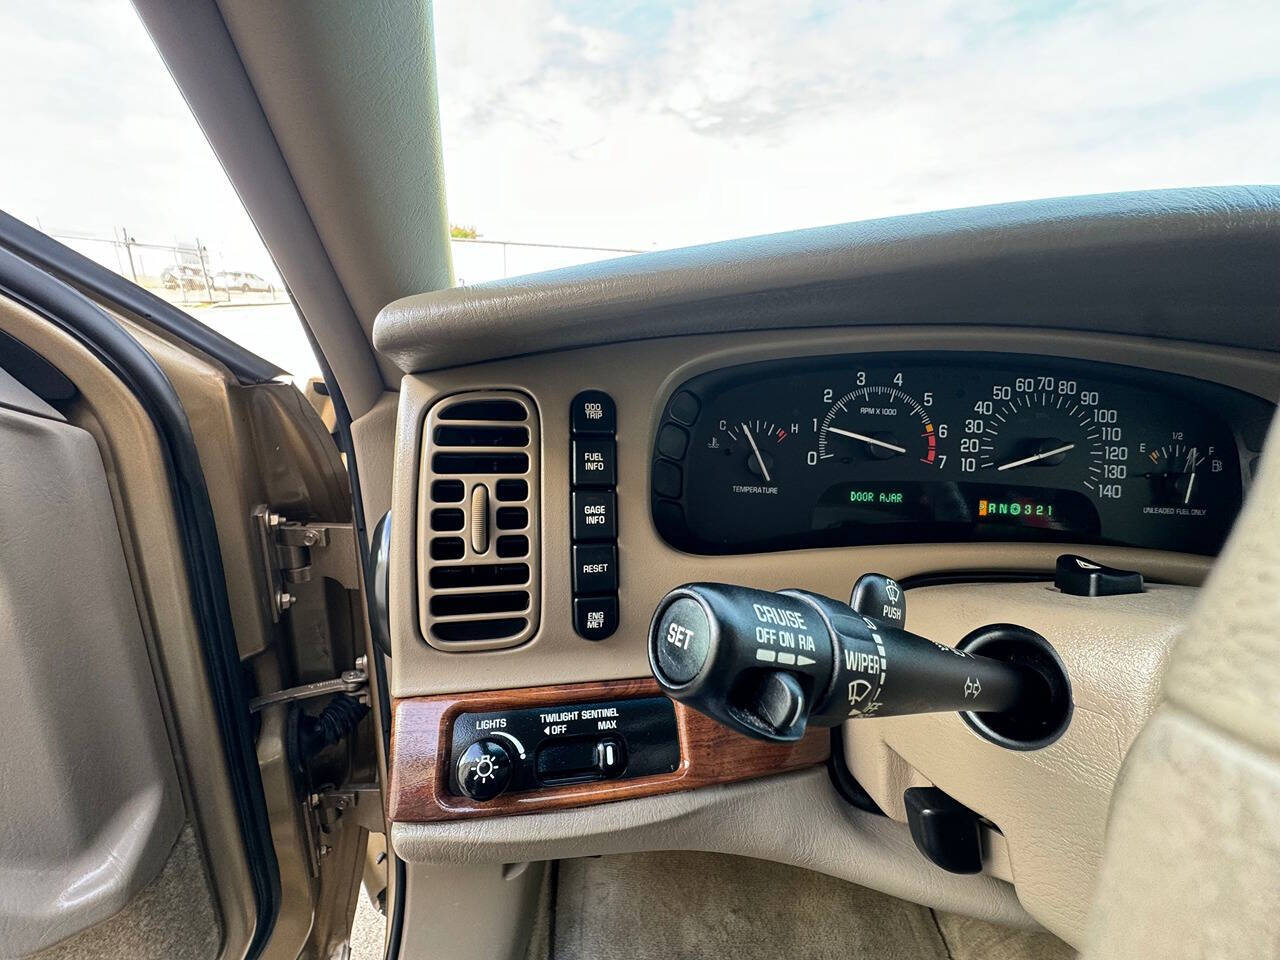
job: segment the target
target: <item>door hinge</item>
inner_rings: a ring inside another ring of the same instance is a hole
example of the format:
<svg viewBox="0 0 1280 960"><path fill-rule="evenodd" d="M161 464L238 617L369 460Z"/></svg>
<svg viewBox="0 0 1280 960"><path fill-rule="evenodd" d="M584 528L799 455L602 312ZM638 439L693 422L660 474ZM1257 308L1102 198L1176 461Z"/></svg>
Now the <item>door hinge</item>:
<svg viewBox="0 0 1280 960"><path fill-rule="evenodd" d="M383 817L381 788L377 783L349 784L343 787L310 794L307 799L308 807L319 812L321 825L325 832L340 818L345 816L371 832L378 833L385 832L385 822Z"/></svg>
<svg viewBox="0 0 1280 960"><path fill-rule="evenodd" d="M253 511L252 517L258 536L267 581L272 620L278 623L285 610L293 605L296 596L289 589L292 584L309 582L321 578L333 579L347 589L356 590L359 586L357 556L351 523L305 523L289 520L263 504Z"/></svg>
<svg viewBox="0 0 1280 960"><path fill-rule="evenodd" d="M339 677L305 684L277 691L253 698L249 702L250 711L255 712L273 704L289 702L340 693L355 695L363 701L367 693L368 679L367 658L363 655L357 658L353 669L343 671Z"/></svg>

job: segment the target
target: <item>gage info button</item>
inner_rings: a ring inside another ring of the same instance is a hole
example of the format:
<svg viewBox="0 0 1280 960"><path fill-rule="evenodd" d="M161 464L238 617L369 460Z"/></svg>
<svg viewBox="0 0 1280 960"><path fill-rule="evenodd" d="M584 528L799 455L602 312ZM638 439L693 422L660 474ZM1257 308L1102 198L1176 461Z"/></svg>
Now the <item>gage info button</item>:
<svg viewBox="0 0 1280 960"><path fill-rule="evenodd" d="M580 541L613 541L617 535L615 494L611 491L598 490L579 490L572 493L573 525L573 539Z"/></svg>
<svg viewBox="0 0 1280 960"><path fill-rule="evenodd" d="M573 573L572 578L573 592L578 595L614 593L617 589L616 548L611 543L597 545L579 545L572 548Z"/></svg>

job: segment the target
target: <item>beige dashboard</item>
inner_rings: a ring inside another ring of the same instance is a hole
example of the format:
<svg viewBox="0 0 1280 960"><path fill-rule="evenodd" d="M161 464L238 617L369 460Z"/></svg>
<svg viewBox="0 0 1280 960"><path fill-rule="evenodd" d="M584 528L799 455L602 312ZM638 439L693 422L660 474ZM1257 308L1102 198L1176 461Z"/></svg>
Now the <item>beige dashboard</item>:
<svg viewBox="0 0 1280 960"><path fill-rule="evenodd" d="M1280 370L1265 354L1165 341L1056 332L934 327L837 331L786 331L681 337L556 352L406 377L401 394L392 515L394 519L391 626L395 666L391 693L396 697L635 677L648 674L644 635L657 602L669 588L688 581L719 580L772 589L796 585L835 597L846 596L857 574L874 569L899 578L958 570L1049 569L1063 544L965 544L857 547L715 557L697 556L673 550L658 537L650 518L649 470L654 430L669 394L681 381L706 370L770 358L917 349L972 351L999 342L1004 351L1100 360L1217 381L1264 397L1280 395ZM437 399L470 390L518 390L536 402L541 418L541 612L539 629L528 642L502 652L443 652L424 642L418 606L420 564L418 522L422 430L426 412ZM610 638L593 644L575 635L570 613L569 404L579 390L606 389L617 403L619 630ZM1183 584L1199 584L1210 565L1203 556L1091 546L1087 551L1103 561L1140 566L1152 578Z"/></svg>
<svg viewBox="0 0 1280 960"><path fill-rule="evenodd" d="M795 586L843 599L857 575L875 570L901 579L970 571L1050 571L1063 543L965 543L864 546L703 557L673 549L655 531L650 508L650 466L655 432L670 394L689 377L718 368L770 359L912 350L1005 352L1101 361L1213 381L1264 397L1280 396L1280 365L1266 353L1156 339L1047 330L934 326L749 332L681 336L557 351L407 376L401 390L392 510L394 524L390 567L391 693L399 705L492 692L495 705L514 703L498 693L560 685L560 696L571 703L573 685L648 678L647 633L658 599L680 583L711 580L771 589ZM393 815L392 842L405 860L432 862L504 862L631 850L683 848L724 851L795 863L934 905L1017 924L1039 923L1077 944L1098 864L1109 796L1125 752L1157 699L1158 676L1178 627L1212 561L1206 556L1095 545L1078 549L1101 562L1138 569L1159 585L1134 604L1062 609L1055 591L1043 583L980 587L962 608L945 604L947 586L911 590L909 629L928 630L931 639L953 645L975 624L1013 617L1053 640L1071 670L1091 679L1076 691L1077 716L1067 736L1044 751L1005 751L974 736L954 715L849 722L844 740L847 766L889 817L877 817L842 802L821 766L771 776L757 768L673 792L582 797L537 813L504 807L502 817L474 809L463 823L444 816ZM422 524L424 423L435 402L472 391L512 392L529 397L537 412L536 619L530 638L500 650L426 642L423 599L430 560ZM604 390L616 401L618 628L610 637L592 642L576 634L571 606L570 403L584 389ZM903 825L902 789L929 782L944 785L986 818L983 873L972 877L945 873L917 855ZM424 762L408 748L411 734L447 746L448 730L406 730L411 714L398 712L391 756L393 781L417 782L434 775L447 792L448 773L395 769ZM751 743L726 732L720 750L750 751ZM1123 667L1136 651L1110 657L1120 643L1135 645L1142 670ZM1043 803L1028 816L1017 801L1030 795ZM781 811L804 810L802 825Z"/></svg>

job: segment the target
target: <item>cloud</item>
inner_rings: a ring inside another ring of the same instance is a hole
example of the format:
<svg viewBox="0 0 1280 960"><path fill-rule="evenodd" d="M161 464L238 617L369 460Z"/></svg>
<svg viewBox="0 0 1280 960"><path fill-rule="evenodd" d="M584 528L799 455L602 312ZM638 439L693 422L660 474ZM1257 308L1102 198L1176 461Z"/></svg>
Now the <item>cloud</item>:
<svg viewBox="0 0 1280 960"><path fill-rule="evenodd" d="M1137 0L864 0L854 3L679 0L666 5L639 0L436 0L437 51L450 214L492 238L644 248L672 246L884 215L1034 197L1157 187L1275 180L1280 147L1280 11L1274 0L1209 0L1201 3ZM232 256L263 256L252 227L127 0L50 0L0 5L0 207L41 223L103 232L125 225L136 235L191 236L224 244Z"/></svg>
<svg viewBox="0 0 1280 960"><path fill-rule="evenodd" d="M690 2L675 6L445 0L436 6L440 83L451 213L492 236L663 246L911 211L1042 196L1206 183L1257 182L1274 178L1280 127L1272 121L1280 104L1280 11L1273 2L1162 3L1017 3L1005 0L840 3Z"/></svg>

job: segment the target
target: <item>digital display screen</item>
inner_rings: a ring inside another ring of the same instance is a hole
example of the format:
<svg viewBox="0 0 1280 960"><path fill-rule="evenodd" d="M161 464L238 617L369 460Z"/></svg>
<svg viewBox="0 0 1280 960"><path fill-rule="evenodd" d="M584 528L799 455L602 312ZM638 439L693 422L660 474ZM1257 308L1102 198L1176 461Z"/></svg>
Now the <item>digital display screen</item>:
<svg viewBox="0 0 1280 960"><path fill-rule="evenodd" d="M1056 531L1069 531L1089 536L1096 536L1101 528L1098 511L1093 502L1083 494L1075 491L1045 488L990 487L982 484L965 484L971 488L970 497L974 505L973 520L978 526L1020 527Z"/></svg>
<svg viewBox="0 0 1280 960"><path fill-rule="evenodd" d="M1017 527L1053 534L1093 537L1098 535L1100 524L1098 512L1088 497L1071 490L1019 487L968 482L930 481L900 482L846 482L832 485L821 495L813 511L811 529L818 531L869 525L884 526L925 524L961 528L979 539L986 535L1008 536Z"/></svg>

